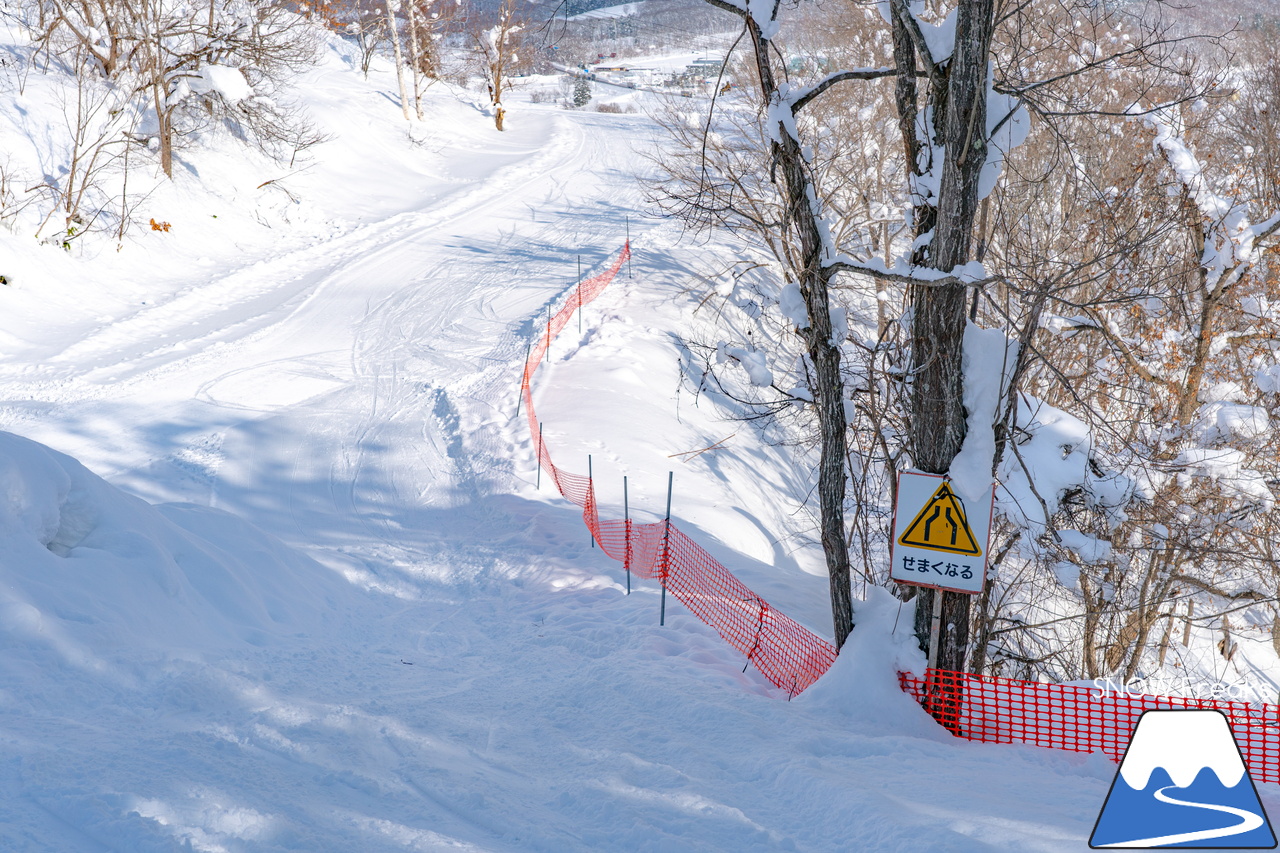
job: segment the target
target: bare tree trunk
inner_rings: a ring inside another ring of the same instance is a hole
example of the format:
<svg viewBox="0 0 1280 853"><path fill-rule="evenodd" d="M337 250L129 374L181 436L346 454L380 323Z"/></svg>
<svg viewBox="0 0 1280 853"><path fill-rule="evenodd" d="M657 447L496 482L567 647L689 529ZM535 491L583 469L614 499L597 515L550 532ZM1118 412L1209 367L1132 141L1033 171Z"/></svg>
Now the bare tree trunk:
<svg viewBox="0 0 1280 853"><path fill-rule="evenodd" d="M945 94L943 102L935 95L935 138L945 149L933 234L925 259L930 267L949 272L968 261L978 203L978 181L987 157L986 124L986 79L993 26L993 0L962 0L958 8L954 52L945 69L934 68L933 75L945 75ZM910 434L915 467L927 472L945 474L961 447L967 429L963 404L962 349L966 321L966 289L960 284L913 287L911 425ZM969 595L943 591L942 624L936 661L940 670L963 671L969 636ZM918 599L915 625L918 637L927 645L934 592L926 589ZM899 73L899 99L904 97Z"/></svg>
<svg viewBox="0 0 1280 853"><path fill-rule="evenodd" d="M162 73L156 73L152 84L153 102L156 113L158 126L157 135L159 146L162 170L166 177L171 179L173 171L173 146L171 122L165 102L165 87Z"/></svg>
<svg viewBox="0 0 1280 853"><path fill-rule="evenodd" d="M410 63L413 85L413 97L415 113L419 121L424 119L422 104L420 81L421 74L418 23L416 10L417 0L408 0L408 15L410 55Z"/></svg>
<svg viewBox="0 0 1280 853"><path fill-rule="evenodd" d="M213 49L214 43L216 0L209 0L207 20L207 28L205 36L210 48L209 52L206 58L211 65L214 61L214 56ZM200 59L198 56L194 65L198 69L200 65Z"/></svg>
<svg viewBox="0 0 1280 853"><path fill-rule="evenodd" d="M1236 649L1236 645L1231 638L1229 615L1223 614L1221 625L1222 638L1218 644L1219 651L1225 659L1229 662L1233 659Z"/></svg>
<svg viewBox="0 0 1280 853"><path fill-rule="evenodd" d="M1170 643L1174 618L1172 612L1164 615L1165 621L1165 628L1159 646L1159 666L1164 667Z"/></svg>
<svg viewBox="0 0 1280 853"><path fill-rule="evenodd" d="M409 100L403 70L403 58L392 4L392 0L385 0L385 7L390 39L392 43L396 70L397 80L403 115L406 120L410 120Z"/></svg>
<svg viewBox="0 0 1280 853"><path fill-rule="evenodd" d="M161 11L158 0L145 4L143 13L145 30L149 30L148 47L150 54L150 86L157 122L157 135L161 160L161 168L166 177L172 179L173 140L172 141L171 108L167 101L168 94L165 73L165 65L160 33L161 29Z"/></svg>
<svg viewBox="0 0 1280 853"><path fill-rule="evenodd" d="M813 199L817 198L799 142L781 124L773 129L772 158L782 176L786 210L786 223L798 239L800 268L795 271L807 311L808 327L801 332L813 368L814 398L819 423L820 449L818 488L821 538L828 570L835 641L839 649L853 628L850 565L844 522L846 435L843 382L840 372L841 355L838 341L833 341L829 296L830 270L822 264L823 242ZM746 22L752 39L763 99L770 104L778 95L770 59L770 45L754 19L747 17Z"/></svg>
<svg viewBox="0 0 1280 853"><path fill-rule="evenodd" d="M1099 632L1101 625L1102 614L1096 599L1098 594L1094 591L1086 574L1082 572L1080 576L1080 583L1084 608L1081 668L1086 678L1097 678L1101 672L1098 663Z"/></svg>
<svg viewBox="0 0 1280 853"><path fill-rule="evenodd" d="M1130 638L1122 637L1119 643L1125 647L1123 651L1129 656L1123 677L1125 682L1131 681L1137 674L1150 638L1151 630L1160 617L1159 608L1169 597L1178 563L1176 552L1170 547L1151 556L1149 566L1139 590L1139 598L1130 617L1136 629ZM1134 571L1131 565L1129 572Z"/></svg>

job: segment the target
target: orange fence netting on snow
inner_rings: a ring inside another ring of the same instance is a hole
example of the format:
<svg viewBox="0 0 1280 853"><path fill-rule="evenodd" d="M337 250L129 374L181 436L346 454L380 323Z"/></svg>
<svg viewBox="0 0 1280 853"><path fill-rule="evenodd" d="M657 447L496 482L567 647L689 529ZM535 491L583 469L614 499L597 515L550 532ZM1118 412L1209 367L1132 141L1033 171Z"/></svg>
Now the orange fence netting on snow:
<svg viewBox="0 0 1280 853"><path fill-rule="evenodd" d="M1158 696L1104 688L1042 683L929 669L924 678L911 673L899 673L900 686L924 706L944 726L961 738L988 743L1018 743L1078 752L1102 751L1116 763L1122 759L1142 712L1149 710L1190 709L1216 709L1226 715L1254 782L1280 782L1280 707L1232 700Z"/></svg>
<svg viewBox="0 0 1280 853"><path fill-rule="evenodd" d="M541 435L531 393L531 379L553 339L563 329L574 312L595 299L609 285L631 254L628 242L608 270L582 280L558 311L547 318L545 328L530 348L521 383L522 398L540 466L547 473L563 496L583 509L583 519L603 551L640 578L656 579L680 602L748 658L770 682L794 696L815 682L835 662L836 647L776 610L745 586L726 568L668 520L642 524L625 519L600 519L590 477L566 472L555 465Z"/></svg>
<svg viewBox="0 0 1280 853"><path fill-rule="evenodd" d="M602 550L640 578L656 579L680 602L748 658L770 682L794 696L813 684L835 662L836 647L770 606L669 520L642 524L626 519L601 519L591 478L557 468L541 436L531 392L531 379L551 344L575 311L595 300L608 286L631 255L629 242L607 270L582 280L558 311L549 315L526 361L521 384L522 400L541 469L553 480L560 494L582 509L584 521ZM1228 718L1254 781L1280 782L1280 707L1225 700L1166 697L933 670L923 676L899 672L900 685L956 736L981 742L1026 744L1080 752L1100 751L1119 762L1142 713L1150 709L1192 708L1221 710Z"/></svg>

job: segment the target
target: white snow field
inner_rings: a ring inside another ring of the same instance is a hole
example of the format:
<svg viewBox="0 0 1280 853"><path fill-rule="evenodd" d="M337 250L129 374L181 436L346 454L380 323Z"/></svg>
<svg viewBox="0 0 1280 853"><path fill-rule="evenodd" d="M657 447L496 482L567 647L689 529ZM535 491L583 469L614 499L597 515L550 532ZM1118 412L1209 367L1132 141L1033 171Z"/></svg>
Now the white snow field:
<svg viewBox="0 0 1280 853"><path fill-rule="evenodd" d="M1106 758L956 741L897 689L895 668L922 663L903 635L911 614L874 589L848 647L829 675L791 703L678 604L658 627L658 589L640 582L628 597L621 568L593 549L574 508L536 483L530 440L515 410L523 354L547 307L575 281L577 256L592 269L620 248L630 219L635 265L556 342L534 388L556 463L583 472L591 453L601 505L619 515L622 475L628 475L632 510L650 520L663 510L667 470L675 470L675 517L770 603L826 636L830 630L821 560L795 507L809 476L760 435L678 389L676 334L691 321L703 275L733 258L733 246L682 241L676 224L647 218L636 176L655 135L647 118L514 106L503 135L462 94L433 90L427 123L403 123L385 66L365 81L334 48L306 87L307 104L331 136L304 170L273 186L288 170L236 148L194 149L143 210L173 228L61 250L0 231L0 353L0 723L0 850L387 853L391 851L1080 851L1085 845L1116 769ZM40 117L39 85L1 96L0 115ZM734 435L722 448L685 463L669 456ZM2 141L14 151L29 141L9 122ZM1262 785L1263 802L1280 815L1280 791Z"/></svg>

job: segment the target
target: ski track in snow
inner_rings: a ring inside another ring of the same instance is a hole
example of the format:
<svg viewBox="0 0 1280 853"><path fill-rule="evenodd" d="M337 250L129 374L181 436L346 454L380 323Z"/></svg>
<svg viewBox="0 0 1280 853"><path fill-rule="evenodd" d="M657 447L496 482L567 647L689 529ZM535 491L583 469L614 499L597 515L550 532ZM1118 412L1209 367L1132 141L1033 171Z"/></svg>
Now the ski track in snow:
<svg viewBox="0 0 1280 853"><path fill-rule="evenodd" d="M415 566L448 563L448 573L481 571L495 561L482 529L502 530L510 521L479 503L497 479L510 492L512 446L498 426L515 413L494 406L514 402L523 320L559 294L538 281L570 281L573 240L588 256L610 252L622 237L617 217L573 220L553 213L589 204L597 189L584 166L604 162L608 146L589 125L550 112L537 115L545 139L526 156L427 208L356 228L344 236L253 263L216 281L183 288L175 297L89 335L3 389L8 399L39 398L50 420L73 419L84 404L107 403L143 421L227 414L215 442L217 502L310 549L325 562L358 570L359 581L418 600L423 594ZM214 758L198 740L232 744L270 762L302 763L335 776L334 783L385 799L390 791L425 802L430 830L348 807L335 809L310 841L285 849L489 849L502 834L484 818L483 796L465 793L495 786L471 782L446 795L403 770L371 771L326 753L343 745L326 729L346 730L354 742L394 756L439 742L376 715L314 702L297 703L225 671L168 673L202 692L239 694L248 719L189 733L163 725L105 756L96 731L83 746L118 779L142 772L126 754L179 749L201 764ZM228 839L243 844L270 835L271 816L236 805L234 794L193 786L186 804L120 796L105 810L141 816L156 833L132 828L108 842L142 850L170 835L199 849L224 849ZM27 802L68 827L96 824L104 805L67 784L68 767L48 758L22 769ZM452 684L446 667L427 668L393 667L400 679L431 671L433 687L408 691L421 701L468 690L474 675ZM437 503L446 519L406 532L386 508L412 506ZM526 198L553 215L494 234L492 220ZM454 745L443 750L458 760L504 776L512 773ZM445 630L461 608L450 603L450 614L405 632L414 637ZM466 655L475 637L433 638L452 655ZM448 544L414 538L416 533L452 528ZM95 849L96 844L71 830L65 849ZM149 781L151 789L186 775L175 766ZM238 794L275 799L247 779ZM302 399L289 401L289 383L306 380ZM397 694L381 682L371 691L383 702ZM70 754L76 751L75 725L61 739ZM227 768L202 775L231 780L238 774ZM282 506L263 505L262 495L285 496ZM480 831L483 847L455 838ZM451 512L461 502L478 503L479 511ZM187 389L203 411L188 414ZM276 389L285 391L284 406L268 399ZM362 840L341 842L343 825ZM485 723L490 751L496 729ZM422 815L422 804L402 811Z"/></svg>
<svg viewBox="0 0 1280 853"><path fill-rule="evenodd" d="M632 509L661 505L667 453L703 446L732 432L707 411L687 406L683 419L668 419L674 370L643 359L669 342L688 254L733 250L676 245L678 228L639 219L634 118L529 109L500 141L477 131L442 157L458 165L421 208L342 228L210 277L197 275L170 296L102 324L50 357L0 366L0 414L6 426L75 453L114 482L156 501L185 500L224 508L294 546L351 583L312 591L330 603L323 630L287 639L195 648L99 650L105 675L72 668L54 654L21 646L8 660L21 681L0 684L0 850L43 851L1082 851L1115 765L1094 758L954 742L899 691L881 638L897 618L896 604L881 601L861 612L852 648L826 678L795 702L785 702L741 657L687 613L658 628L656 587L635 584L592 549L573 507L532 489L533 461L523 421L514 416L525 346L546 308L572 287L581 250L585 272L613 255L630 213L638 263L652 282L619 283L587 310L612 325L559 337L535 390L558 465L594 451L598 476L608 462L631 474ZM731 454L677 468L678 516L782 610L822 627L826 581L803 572L771 538L764 484L748 502L732 490L776 467L778 450L739 439ZM643 453L609 439L607 416L653 418ZM467 147L502 146L492 163Z"/></svg>

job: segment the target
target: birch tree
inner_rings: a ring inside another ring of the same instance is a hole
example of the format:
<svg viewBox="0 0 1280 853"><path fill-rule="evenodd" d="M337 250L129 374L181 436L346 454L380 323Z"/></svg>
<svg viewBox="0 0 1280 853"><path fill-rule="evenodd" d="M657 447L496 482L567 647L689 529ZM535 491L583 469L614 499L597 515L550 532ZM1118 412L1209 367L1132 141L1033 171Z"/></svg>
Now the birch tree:
<svg viewBox="0 0 1280 853"><path fill-rule="evenodd" d="M387 28L392 46L399 95L404 119L407 121L411 119L408 91L404 76L404 63L399 33L396 21L396 12L399 4L394 0L385 0L385 9Z"/></svg>
<svg viewBox="0 0 1280 853"><path fill-rule="evenodd" d="M506 111L502 98L510 83L510 77L519 60L518 51L521 45L524 25L516 10L516 0L503 0L496 13L496 19L487 27L478 21L470 35L475 56L492 105L495 127L499 131L503 131Z"/></svg>

